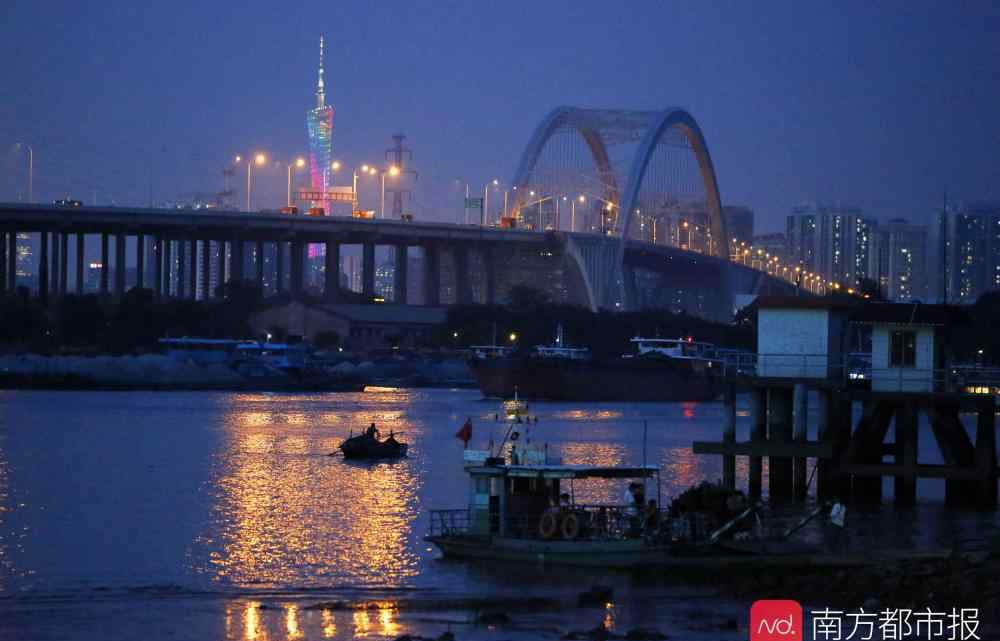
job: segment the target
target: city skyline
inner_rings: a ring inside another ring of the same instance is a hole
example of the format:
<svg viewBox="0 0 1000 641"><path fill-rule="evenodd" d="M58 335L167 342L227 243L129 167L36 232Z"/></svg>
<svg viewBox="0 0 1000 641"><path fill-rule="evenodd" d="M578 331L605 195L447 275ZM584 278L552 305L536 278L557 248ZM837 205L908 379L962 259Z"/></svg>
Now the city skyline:
<svg viewBox="0 0 1000 641"><path fill-rule="evenodd" d="M479 189L486 180L509 180L519 152L538 118L558 103L659 108L673 103L687 106L701 121L716 164L724 205L746 204L758 213L758 232L779 231L789 208L803 201L842 201L856 204L880 219L903 217L927 224L946 187L956 201L997 201L997 171L986 161L1000 131L989 117L996 90L981 80L996 74L998 45L987 37L1000 20L993 5L979 4L977 12L923 4L903 13L856 5L812 7L813 11L719 5L701 8L642 5L615 23L603 48L586 46L604 29L595 4L540 6L536 20L521 25L508 11L489 16L476 7L410 13L408 7L344 7L339 20L328 8L308 5L279 16L254 3L220 27L214 45L200 41L216 9L189 10L190 34L167 31L180 16L151 12L139 26L122 29L120 44L96 39L97 27L123 24L111 7L85 10L67 4L46 14L27 6L13 7L11 23L25 26L0 45L11 65L11 85L21 88L6 110L3 144L25 141L35 147L35 200L66 196L134 204L172 199L182 192L221 190L221 170L234 152L260 148L281 159L307 151L300 115L308 105L301 89L315 74L315 38L324 33L336 54L327 71L338 87L338 158L347 163L378 162L391 133L403 129L421 156L422 175L413 195L415 214L434 220L457 219L466 182ZM263 167L256 175L255 201L268 208L284 201L284 169ZM5 156L2 189L6 201L24 193L23 158L12 153ZM538 38L545 24L563 21L572 17L574 37ZM658 17L670 25L668 39L620 38L614 33L646 34ZM252 47L240 47L241 32L252 25L258 35L294 33L294 39L258 37ZM106 72L114 92L81 96L95 78ZM177 38L181 51L172 57L156 53L155 39ZM47 49L34 57L25 35L46 35ZM945 53L916 46L931 37L953 43ZM362 181L360 193L370 203L377 199L377 187ZM67 66L74 47L92 46L89 55ZM707 47L696 34L715 32L718 46ZM487 17L495 29L467 34ZM516 34L514 46L500 47L503 32ZM603 70L635 68L625 79ZM758 34L730 25L759 24ZM851 28L848 40L835 37L838 28ZM612 78L595 86L592 77Z"/></svg>

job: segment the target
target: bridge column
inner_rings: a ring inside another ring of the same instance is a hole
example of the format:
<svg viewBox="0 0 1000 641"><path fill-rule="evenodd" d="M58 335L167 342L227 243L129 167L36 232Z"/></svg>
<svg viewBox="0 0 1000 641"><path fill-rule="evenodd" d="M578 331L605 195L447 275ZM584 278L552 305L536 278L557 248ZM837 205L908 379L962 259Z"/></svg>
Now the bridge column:
<svg viewBox="0 0 1000 641"><path fill-rule="evenodd" d="M187 241L188 245L188 251L190 255L189 263L188 282L188 296L192 301L197 299L198 254L197 250L198 244L197 239L192 238Z"/></svg>
<svg viewBox="0 0 1000 641"><path fill-rule="evenodd" d="M107 233L102 233L100 242L101 260L101 268L99 289L101 297L108 295L109 267L109 238Z"/></svg>
<svg viewBox="0 0 1000 641"><path fill-rule="evenodd" d="M463 246L455 246L453 252L453 264L455 276L456 291L455 300L456 304L463 305L467 305L472 303L472 293L469 280L469 269L468 250Z"/></svg>
<svg viewBox="0 0 1000 641"><path fill-rule="evenodd" d="M69 241L69 234L63 232L59 234L60 250L59 288L60 295L65 295L68 289L68 270L69 258L68 253Z"/></svg>
<svg viewBox="0 0 1000 641"><path fill-rule="evenodd" d="M7 275L7 262L6 257L7 253L6 232L0 231L0 295L6 292L8 288Z"/></svg>
<svg viewBox="0 0 1000 641"><path fill-rule="evenodd" d="M289 243L290 249L290 277L289 290L293 298L298 296L303 292L304 278L304 245L301 240L294 239Z"/></svg>
<svg viewBox="0 0 1000 641"><path fill-rule="evenodd" d="M145 264L145 236L141 233L136 236L136 287L141 289L144 288Z"/></svg>
<svg viewBox="0 0 1000 641"><path fill-rule="evenodd" d="M218 254L216 258L217 260L217 273L216 286L220 292L218 295L220 299L223 297L222 289L226 281L226 264L227 246L226 241L220 240L216 242Z"/></svg>
<svg viewBox="0 0 1000 641"><path fill-rule="evenodd" d="M124 297L126 278L126 236L123 234L117 234L115 238L115 250L116 254L115 267L115 276L114 293L115 299L120 301Z"/></svg>
<svg viewBox="0 0 1000 641"><path fill-rule="evenodd" d="M440 247L435 244L429 244L424 247L425 252L424 269L424 293L425 299L424 304L430 306L436 306L440 305Z"/></svg>
<svg viewBox="0 0 1000 641"><path fill-rule="evenodd" d="M202 300L209 300L211 297L211 283L210 279L211 263L211 241L207 239L201 241L202 250L201 259L201 278Z"/></svg>
<svg viewBox="0 0 1000 641"><path fill-rule="evenodd" d="M285 289L284 282L284 257L284 243L279 240L275 242L275 289L278 294L283 293Z"/></svg>
<svg viewBox="0 0 1000 641"><path fill-rule="evenodd" d="M17 232L12 230L7 233L7 277L9 286L8 289L12 292L16 290L17 284L16 261L17 263Z"/></svg>
<svg viewBox="0 0 1000 641"><path fill-rule="evenodd" d="M172 296L175 291L174 274L173 241L169 239L164 239L163 263L164 277L164 295L168 298Z"/></svg>
<svg viewBox="0 0 1000 641"><path fill-rule="evenodd" d="M60 252L59 232L51 232L51 262L49 274L50 287L49 292L54 299L59 296Z"/></svg>
<svg viewBox="0 0 1000 641"><path fill-rule="evenodd" d="M153 283L154 297L158 300L163 298L163 262L162 258L163 250L163 240L158 237L154 237L153 242L153 248L152 252L154 276Z"/></svg>
<svg viewBox="0 0 1000 641"><path fill-rule="evenodd" d="M44 306L48 303L49 295L49 281L50 275L49 268L48 233L43 231L39 235L39 263L38 286L38 295L41 302Z"/></svg>
<svg viewBox="0 0 1000 641"><path fill-rule="evenodd" d="M395 245L394 252L393 296L393 302L399 304L405 305L407 302L408 248L406 244Z"/></svg>
<svg viewBox="0 0 1000 641"><path fill-rule="evenodd" d="M244 277L245 255L244 250L246 245L242 239L233 239L231 243L229 262L229 282L234 283L242 281Z"/></svg>
<svg viewBox="0 0 1000 641"><path fill-rule="evenodd" d="M264 290L264 241L258 240L255 245L255 255L254 259L255 267L255 278L256 284L261 296L263 296Z"/></svg>
<svg viewBox="0 0 1000 641"><path fill-rule="evenodd" d="M485 247L482 253L482 262L485 273L485 298L484 303L488 305L495 305L497 301L496 292L496 268L494 251L492 247Z"/></svg>
<svg viewBox="0 0 1000 641"><path fill-rule="evenodd" d="M176 249L177 251L176 288L177 297L181 299L185 298L187 294L186 289L187 277L186 279L187 269L187 246L184 240L178 240Z"/></svg>
<svg viewBox="0 0 1000 641"><path fill-rule="evenodd" d="M365 298L369 299L375 295L375 244L370 242L364 242L362 250L362 293Z"/></svg>
<svg viewBox="0 0 1000 641"><path fill-rule="evenodd" d="M325 242L324 271L324 299L330 303L336 303L340 301L340 245L334 237Z"/></svg>

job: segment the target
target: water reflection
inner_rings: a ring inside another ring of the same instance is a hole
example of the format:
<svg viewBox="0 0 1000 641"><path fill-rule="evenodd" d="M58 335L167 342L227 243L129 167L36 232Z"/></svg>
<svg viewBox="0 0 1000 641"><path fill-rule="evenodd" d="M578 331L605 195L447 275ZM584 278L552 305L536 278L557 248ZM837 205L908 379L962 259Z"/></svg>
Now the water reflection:
<svg viewBox="0 0 1000 641"><path fill-rule="evenodd" d="M327 455L352 427L343 421L327 423L315 419L340 412L284 411L265 395L241 395L228 406L223 423L227 438L224 450L217 455L213 531L217 531L217 541L209 533L202 539L211 545L207 571L218 581L247 585L293 585L329 583L332 578L370 583L397 585L417 573L417 556L408 543L418 511L419 480L411 460L360 466ZM407 422L395 407L380 412L379 401L399 403L397 393L368 397L366 412L351 413L356 429L365 424L361 421L377 422L382 430L410 433L410 438L419 437L421 427ZM297 613L290 609L287 624L290 638Z"/></svg>

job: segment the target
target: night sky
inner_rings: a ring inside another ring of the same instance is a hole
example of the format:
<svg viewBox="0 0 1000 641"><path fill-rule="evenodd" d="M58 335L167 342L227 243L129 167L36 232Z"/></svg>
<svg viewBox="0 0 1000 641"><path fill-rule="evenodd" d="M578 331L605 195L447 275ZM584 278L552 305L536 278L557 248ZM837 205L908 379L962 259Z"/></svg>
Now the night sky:
<svg viewBox="0 0 1000 641"><path fill-rule="evenodd" d="M235 153L259 149L282 161L306 153L305 111L313 105L319 35L327 36L327 101L335 107L334 157L355 164L381 160L393 132L406 132L420 173L413 209L423 219L456 219L466 181L479 191L487 179L510 180L521 150L538 120L556 105L653 109L676 105L688 108L700 122L715 162L724 204L746 204L758 211L758 230L778 230L793 204L816 200L859 204L877 217L902 216L925 221L947 187L952 200L1000 200L1000 3L994 2L517 2L281 2L249 0L240 3L178 2L5 0L0 9L0 200L24 198L25 159L12 146L22 140L34 146L36 201L71 195L88 201L147 204L151 190L157 203L189 192L221 190L223 167ZM285 168L260 171L257 190L259 206L281 206L285 192ZM361 192L371 201L377 191L372 181Z"/></svg>

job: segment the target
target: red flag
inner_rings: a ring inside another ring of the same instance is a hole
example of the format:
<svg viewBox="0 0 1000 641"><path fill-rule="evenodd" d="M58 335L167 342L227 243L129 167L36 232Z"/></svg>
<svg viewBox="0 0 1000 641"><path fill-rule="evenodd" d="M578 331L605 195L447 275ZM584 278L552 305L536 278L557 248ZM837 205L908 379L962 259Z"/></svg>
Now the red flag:
<svg viewBox="0 0 1000 641"><path fill-rule="evenodd" d="M467 418L466 422L462 426L455 435L455 437L463 441L466 448L468 447L468 443L471 439L472 435L472 426L471 419Z"/></svg>

